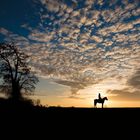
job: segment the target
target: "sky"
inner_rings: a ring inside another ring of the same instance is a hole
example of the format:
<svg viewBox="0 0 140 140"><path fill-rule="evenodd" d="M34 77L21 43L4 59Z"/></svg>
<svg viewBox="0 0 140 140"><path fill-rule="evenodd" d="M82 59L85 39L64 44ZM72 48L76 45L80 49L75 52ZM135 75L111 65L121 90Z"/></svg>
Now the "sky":
<svg viewBox="0 0 140 140"><path fill-rule="evenodd" d="M105 102L105 107L140 107L140 0L19 0L0 0L0 42L13 42L22 49L26 53L30 56L30 65L38 77L40 81L37 85L33 99L40 99L43 105L57 106L93 107L93 100L98 97L98 93L101 93L102 97L107 96L109 100Z"/></svg>

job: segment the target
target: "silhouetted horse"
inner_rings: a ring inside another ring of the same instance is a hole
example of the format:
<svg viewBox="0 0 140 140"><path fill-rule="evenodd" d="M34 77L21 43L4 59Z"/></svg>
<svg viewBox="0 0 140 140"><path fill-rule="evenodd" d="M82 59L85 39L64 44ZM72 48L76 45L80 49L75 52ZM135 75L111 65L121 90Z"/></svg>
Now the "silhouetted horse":
<svg viewBox="0 0 140 140"><path fill-rule="evenodd" d="M101 103L102 105L102 109L103 107L104 101L109 99L106 97L99 99L94 99L94 106L95 108L97 103Z"/></svg>

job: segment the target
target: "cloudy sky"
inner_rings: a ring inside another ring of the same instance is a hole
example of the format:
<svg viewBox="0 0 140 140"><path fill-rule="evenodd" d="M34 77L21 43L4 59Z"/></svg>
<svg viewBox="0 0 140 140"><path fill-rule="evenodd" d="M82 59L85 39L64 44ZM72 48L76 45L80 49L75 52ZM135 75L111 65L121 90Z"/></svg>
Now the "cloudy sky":
<svg viewBox="0 0 140 140"><path fill-rule="evenodd" d="M19 0L0 0L0 42L13 42L20 47L31 56L30 59L30 64L33 71L35 71L41 82L38 84L33 98L40 98L42 104L68 106L80 106L89 107L93 106L93 99L97 98L99 91L102 96L106 96L110 99L106 103L106 107L140 106L140 0Z"/></svg>

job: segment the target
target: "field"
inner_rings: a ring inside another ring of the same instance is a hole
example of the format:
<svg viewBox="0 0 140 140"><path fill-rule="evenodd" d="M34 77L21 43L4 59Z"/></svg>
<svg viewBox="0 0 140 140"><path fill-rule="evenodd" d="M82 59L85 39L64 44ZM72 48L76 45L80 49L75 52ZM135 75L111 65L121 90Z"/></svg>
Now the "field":
<svg viewBox="0 0 140 140"><path fill-rule="evenodd" d="M60 139L63 137L67 139L65 136L70 137L72 140L76 134L77 138L84 136L88 137L97 136L97 133L101 137L104 132L108 137L114 135L115 137L121 135L127 135L132 134L132 131L137 132L140 125L140 108L102 108L79 108L71 107L67 108L59 107L49 107L37 106L33 106L29 104L19 103L13 104L13 102L6 101L0 101L0 115L1 125L1 129L7 133L14 131L13 135L17 137L17 135L28 137L29 134L33 137L36 137L36 135L39 135L40 139L44 139L44 137L50 137L56 139L56 135ZM123 133L126 131L128 133ZM131 133L128 132L131 131Z"/></svg>
<svg viewBox="0 0 140 140"><path fill-rule="evenodd" d="M13 104L13 102L5 100L1 100L0 103L0 118L1 120L5 120L6 123L20 122L20 124L25 123L23 122L28 122L28 124L32 124L33 125L37 124L45 126L50 126L54 125L56 127L54 128L59 128L61 126L73 126L77 127L81 125L85 125L88 127L90 126L91 128L95 126L99 127L103 125L105 126L109 126L109 124L114 126L116 125L117 126L121 124L122 128L125 125L133 125L137 124L137 126L140 122L139 120L140 118L140 108L89 108L85 108L65 107L52 107L34 106L29 103L22 103L20 102Z"/></svg>

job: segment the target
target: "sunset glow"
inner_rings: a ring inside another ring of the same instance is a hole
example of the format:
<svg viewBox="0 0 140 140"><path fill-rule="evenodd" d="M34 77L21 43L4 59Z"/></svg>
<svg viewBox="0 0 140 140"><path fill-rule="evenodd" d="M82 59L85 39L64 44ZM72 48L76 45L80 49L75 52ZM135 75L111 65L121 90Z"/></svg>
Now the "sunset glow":
<svg viewBox="0 0 140 140"><path fill-rule="evenodd" d="M59 0L16 0L12 1L5 0L1 0L0 5L0 42L13 42L30 56L29 64L33 72L35 72L40 81L36 87L35 95L30 98L36 99L40 99L42 105L54 106L77 107L94 107L93 100L98 97L98 93L101 93L101 97L108 97L108 101L105 102L105 107L140 107L140 0Z"/></svg>

